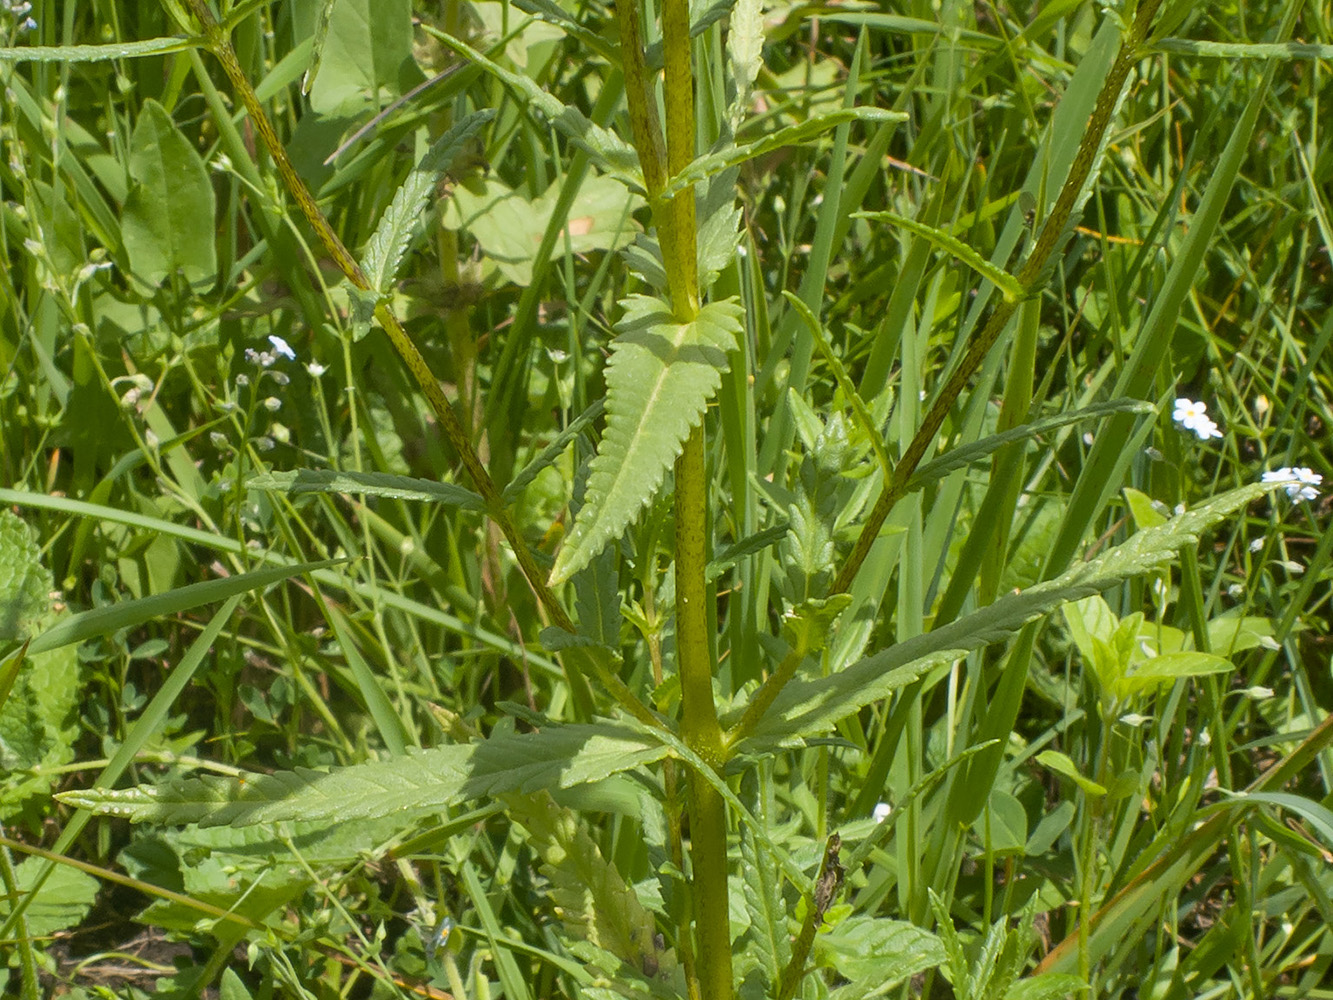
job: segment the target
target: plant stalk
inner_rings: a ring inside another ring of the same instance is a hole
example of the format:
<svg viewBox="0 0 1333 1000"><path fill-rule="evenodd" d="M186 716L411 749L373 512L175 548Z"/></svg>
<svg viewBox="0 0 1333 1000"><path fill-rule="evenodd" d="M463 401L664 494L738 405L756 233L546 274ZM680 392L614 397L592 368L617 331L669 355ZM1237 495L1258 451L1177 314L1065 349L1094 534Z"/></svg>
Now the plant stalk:
<svg viewBox="0 0 1333 1000"><path fill-rule="evenodd" d="M1017 277L1024 290L1024 297L1013 301L1001 299L951 375L889 477L849 556L832 586L831 593L843 593L850 587L886 520L898 501L906 494L910 478L933 443L947 415L1004 330L1023 299L1040 290L1047 265L1072 230L1069 224L1084 186L1098 159L1130 71L1138 60L1161 0L1142 0L1134 20L1100 92L1065 183Z"/></svg>
<svg viewBox="0 0 1333 1000"><path fill-rule="evenodd" d="M426 398L448 441L460 458L468 476L484 500L488 515L506 538L530 587L555 626L573 633L573 622L546 582L546 578L507 511L501 493L485 469L469 437L453 411L437 379L403 325L385 304L377 304L374 315ZM188 0L190 9L199 22L208 48L218 59L275 164L284 183L329 256L352 285L365 292L372 289L362 269L324 217L310 191L295 170L240 65L228 35L213 17L204 0ZM614 683L607 675L598 677L628 712L651 726L661 725L654 714L622 683ZM593 702L587 679L566 657L561 657L578 713L585 718L591 715Z"/></svg>

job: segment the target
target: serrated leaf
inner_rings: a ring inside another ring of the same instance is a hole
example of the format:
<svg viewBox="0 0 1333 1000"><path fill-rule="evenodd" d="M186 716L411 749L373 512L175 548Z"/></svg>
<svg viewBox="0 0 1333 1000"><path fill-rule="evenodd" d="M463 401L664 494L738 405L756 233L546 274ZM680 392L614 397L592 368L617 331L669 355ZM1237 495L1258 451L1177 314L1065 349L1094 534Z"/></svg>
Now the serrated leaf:
<svg viewBox="0 0 1333 1000"><path fill-rule="evenodd" d="M780 875L760 853L752 831L743 823L741 831L741 870L744 902L750 918L749 935L755 946L769 986L778 982L780 973L790 959L790 935L787 923L787 913L782 901Z"/></svg>
<svg viewBox="0 0 1333 1000"><path fill-rule="evenodd" d="M440 811L458 802L516 792L572 787L659 760L670 752L660 741L611 722L553 727L537 733L500 735L477 743L447 746L322 773L306 769L247 777L243 782L210 776L169 781L161 785L121 790L94 789L64 793L63 801L99 814L164 824L242 825L303 820L352 820L399 814L405 817Z"/></svg>
<svg viewBox="0 0 1333 1000"><path fill-rule="evenodd" d="M763 65L762 52L764 41L764 23L763 0L737 0L730 14L727 46L736 93L734 104L730 116L734 128L743 118L751 87Z"/></svg>
<svg viewBox="0 0 1333 1000"><path fill-rule="evenodd" d="M46 611L49 605L50 575L41 564L39 546L25 522L11 511L0 509L0 640L12 640L27 632L26 623Z"/></svg>
<svg viewBox="0 0 1333 1000"><path fill-rule="evenodd" d="M932 667L960 659L968 652L1011 637L1026 623L1043 617L1061 605L1096 593L1174 558L1182 546L1196 544L1201 533L1274 488L1274 484L1256 484L1238 488L1175 517L1160 527L1141 531L1095 560L1079 563L1058 578L1002 598L978 612L866 658L831 676L795 681L784 690L740 750L759 754L798 737L826 733L837 721L882 698L928 672Z"/></svg>
<svg viewBox="0 0 1333 1000"><path fill-rule="evenodd" d="M833 992L829 1000L857 1000L878 995L887 988L917 973L939 965L945 961L945 948L938 937L906 921L854 916L841 922L829 932L816 937L816 950L822 962L826 962L852 983Z"/></svg>
<svg viewBox="0 0 1333 1000"><path fill-rule="evenodd" d="M324 49L332 20L332 14L338 0L321 0L312 43L311 61L302 77L301 92L303 96L308 96L322 64Z"/></svg>
<svg viewBox="0 0 1333 1000"><path fill-rule="evenodd" d="M608 422L597 453L592 462L585 500L551 573L552 586L569 579L626 529L659 488L692 428L697 424L728 366L727 353L735 347L743 312L735 300L706 304L692 322L679 322L661 300L644 296L631 296L622 303L627 311L619 324L606 370Z"/></svg>
<svg viewBox="0 0 1333 1000"><path fill-rule="evenodd" d="M257 475L246 481L247 490L273 490L294 495L317 493L341 493L438 503L464 509L485 510L485 503L480 495L458 485L379 472L349 472L329 470L295 470Z"/></svg>
<svg viewBox="0 0 1333 1000"><path fill-rule="evenodd" d="M421 215L441 176L451 165L458 154L478 131L494 117L494 110L487 109L473 114L456 124L436 140L401 185L380 220L365 249L362 266L371 288L383 294L387 292L395 279L402 260L414 240L421 232Z"/></svg>
<svg viewBox="0 0 1333 1000"><path fill-rule="evenodd" d="M527 486L545 469L553 465L569 444L603 412L604 400L596 399L562 431L507 484L502 493L503 502L507 505L517 500Z"/></svg>
<svg viewBox="0 0 1333 1000"><path fill-rule="evenodd" d="M1049 973L1018 981L1011 986L1004 996L1004 1000L1064 1000L1069 997L1077 996L1088 991L1088 985L1077 976L1060 973Z"/></svg>
<svg viewBox="0 0 1333 1000"><path fill-rule="evenodd" d="M179 132L167 111L157 101L146 99L130 140L129 173L133 183L122 214L122 235L135 275L155 286L179 270L188 282L201 282L213 278L217 270L213 228L215 205L214 192L203 161L190 142Z"/></svg>
<svg viewBox="0 0 1333 1000"><path fill-rule="evenodd" d="M818 115L798 124L781 129L751 143L730 146L698 157L667 182L660 197L665 200L725 170L779 149L809 141L846 122L863 121L879 124L906 121L906 114L870 107L858 107L834 110Z"/></svg>

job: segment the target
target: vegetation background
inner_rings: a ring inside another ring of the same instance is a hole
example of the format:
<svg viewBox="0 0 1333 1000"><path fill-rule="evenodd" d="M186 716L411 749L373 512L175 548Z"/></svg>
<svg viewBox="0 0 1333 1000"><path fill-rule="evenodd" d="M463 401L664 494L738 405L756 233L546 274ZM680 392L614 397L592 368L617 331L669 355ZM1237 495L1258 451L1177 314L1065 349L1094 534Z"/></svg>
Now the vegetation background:
<svg viewBox="0 0 1333 1000"><path fill-rule="evenodd" d="M793 997L1122 998L1333 997L1333 786L1329 520L1333 149L1326 131L1333 6L1326 2L847 3L517 0L0 1L0 244L0 990L17 997Z"/></svg>

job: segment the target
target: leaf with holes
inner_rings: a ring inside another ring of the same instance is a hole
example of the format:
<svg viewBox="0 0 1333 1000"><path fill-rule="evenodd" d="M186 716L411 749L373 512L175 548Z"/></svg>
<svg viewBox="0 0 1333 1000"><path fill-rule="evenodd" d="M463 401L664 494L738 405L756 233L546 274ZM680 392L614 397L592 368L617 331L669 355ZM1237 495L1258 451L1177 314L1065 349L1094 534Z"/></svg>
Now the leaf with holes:
<svg viewBox="0 0 1333 1000"><path fill-rule="evenodd" d="M597 454L592 461L585 502L551 572L552 585L565 581L589 563L607 543L622 533L656 492L690 432L700 419L728 367L727 353L735 347L744 311L734 299L705 305L692 322L680 322L661 299L633 295L624 301L626 312L619 325L606 372L608 421Z"/></svg>

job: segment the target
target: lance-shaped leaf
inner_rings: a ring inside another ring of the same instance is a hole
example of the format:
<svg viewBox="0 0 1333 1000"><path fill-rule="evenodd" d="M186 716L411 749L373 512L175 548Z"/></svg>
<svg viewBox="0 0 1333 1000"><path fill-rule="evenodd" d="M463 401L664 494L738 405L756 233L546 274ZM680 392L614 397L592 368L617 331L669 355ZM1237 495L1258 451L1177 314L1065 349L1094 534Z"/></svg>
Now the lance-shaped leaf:
<svg viewBox="0 0 1333 1000"><path fill-rule="evenodd" d="M239 826L286 821L364 819L396 814L406 817L440 811L457 802L519 792L570 787L603 778L665 757L670 749L653 738L611 722L584 725L553 726L536 733L498 735L476 743L452 745L326 772L300 769L238 780L214 777L192 778L122 790L94 789L68 792L64 802L99 814L174 825L190 823Z"/></svg>
<svg viewBox="0 0 1333 1000"><path fill-rule="evenodd" d="M593 459L584 504L552 570L552 585L565 581L589 563L609 541L620 535L657 491L692 428L697 424L728 366L727 353L735 347L743 310L734 300L707 304L690 323L677 320L663 301L645 296L632 296L624 301L625 310L606 370L608 419L597 456Z"/></svg>
<svg viewBox="0 0 1333 1000"><path fill-rule="evenodd" d="M248 479L245 487L250 490L273 490L295 495L318 493L356 494L435 503L472 510L485 510L485 502L479 494L454 484L385 473L304 469L284 472L265 473Z"/></svg>
<svg viewBox="0 0 1333 1000"><path fill-rule="evenodd" d="M800 737L825 734L838 721L922 676L935 666L957 660L970 651L1010 638L1018 629L1066 603L1094 594L1173 559L1183 547L1196 544L1201 533L1273 488L1274 484L1256 484L1232 490L1155 528L1140 531L1096 560L1081 562L1056 579L1007 596L969 616L900 643L829 676L790 682L739 748L745 754L761 754Z"/></svg>
<svg viewBox="0 0 1333 1000"><path fill-rule="evenodd" d="M469 116L452 127L433 144L401 185L380 220L366 247L362 267L373 289L385 293L394 280L402 260L413 241L422 231L421 215L440 177L479 129L494 116L493 110L483 110Z"/></svg>

